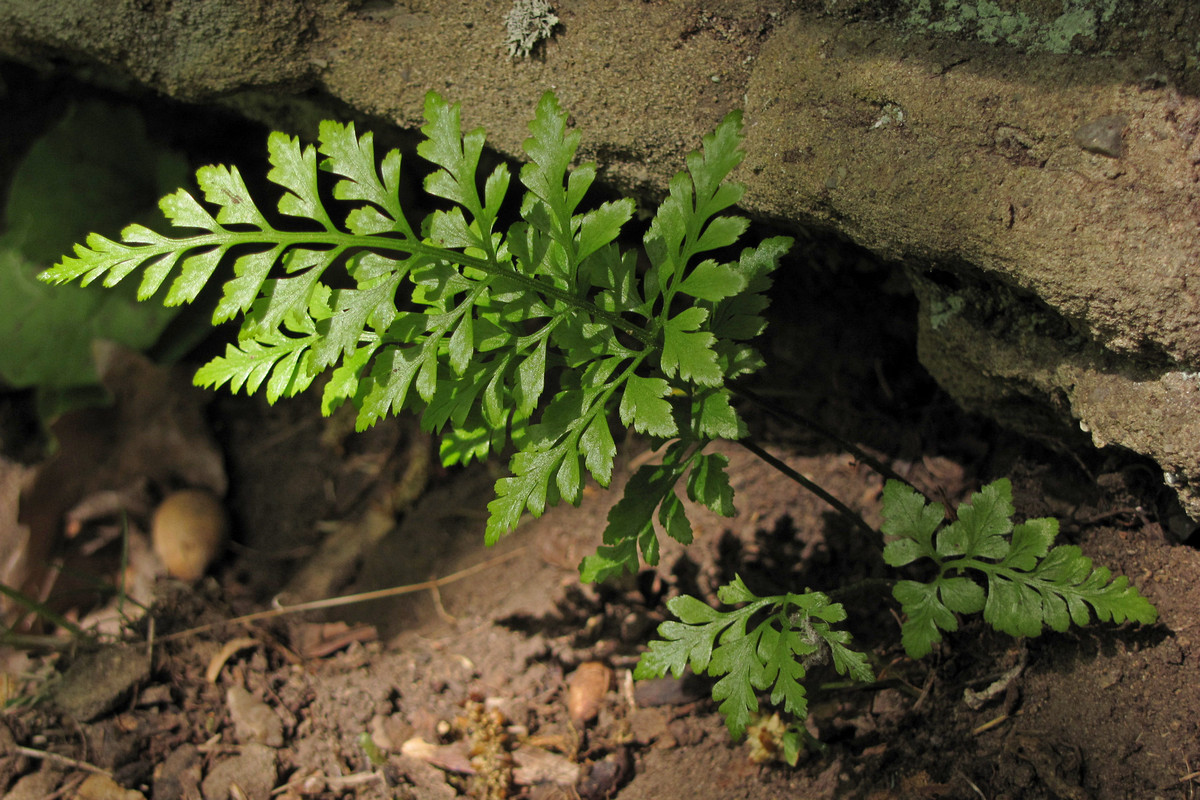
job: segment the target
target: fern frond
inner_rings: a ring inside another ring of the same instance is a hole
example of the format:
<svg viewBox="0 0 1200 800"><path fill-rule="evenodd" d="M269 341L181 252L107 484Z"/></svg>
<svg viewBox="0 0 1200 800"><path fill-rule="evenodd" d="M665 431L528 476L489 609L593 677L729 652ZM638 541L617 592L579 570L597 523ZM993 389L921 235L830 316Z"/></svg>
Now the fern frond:
<svg viewBox="0 0 1200 800"><path fill-rule="evenodd" d="M227 261L232 270L214 313L214 323L241 317L238 343L197 373L199 384L266 392L269 401L303 390L321 372L332 371L321 405L326 414L347 400L357 406L359 430L402 410L420 414L423 427L441 434L443 461L458 464L513 444L509 477L499 480L485 533L489 543L511 531L525 512L537 514L562 499L578 504L587 477L607 486L614 468L614 421L656 438L676 438L668 464L632 485L650 489L652 499L617 505L599 559L584 570L595 578L657 560L656 519L673 538L690 541L691 529L674 486L686 477L689 497L731 515L733 496L720 459L701 454L710 440L743 436L746 428L732 407L727 383L762 363L746 341L761 329L769 277L791 240L771 239L729 264L701 255L730 246L747 229L745 219L721 214L741 197L742 188L726 179L742 158L740 115L728 115L675 179L645 238L651 270L639 277L636 256L617 243L636 206L630 198L584 207L597 170L595 164L572 165L581 139L552 93L542 96L523 146L530 160L520 169L520 220L502 229L498 218L512 181L504 164L477 180L485 138L482 130L462 131L460 108L430 92L417 153L437 168L424 180L425 191L449 203L413 228L400 202L402 158L392 150L377 165L373 137L336 122L322 122L316 147L279 132L268 138L269 180L281 190L274 211L298 225L280 224L261 211L235 167L211 166L197 171L201 200L181 189L159 205L180 236L176 239L133 225L115 242L94 236L42 276L46 280L115 283L142 268L141 297L150 297L172 276L164 303L191 303ZM320 192L320 172L334 176L332 200L350 208L335 219Z"/></svg>
<svg viewBox="0 0 1200 800"><path fill-rule="evenodd" d="M719 677L712 692L732 736L740 740L759 707L757 693L770 691L770 703L803 720L808 704L804 682L809 666L831 660L836 671L860 682L875 679L864 655L849 648L849 635L831 627L847 617L843 607L817 591L758 598L737 575L732 582L720 588L717 595L723 604L747 604L731 611L720 611L687 594L668 601L668 608L677 619L662 623L657 630L662 639L652 641L635 668L635 679L661 677L669 672L679 678L688 666L696 673Z"/></svg>
<svg viewBox="0 0 1200 800"><path fill-rule="evenodd" d="M910 487L892 480L885 486L882 532L896 538L886 544L883 557L890 566L901 567L923 557L934 561L939 571L929 582L899 581L892 591L907 618L902 628L903 645L914 659L928 654L944 632L958 630L957 614L984 612L984 619L996 629L1014 636L1037 636L1047 627L1059 631L1091 621L1091 609L1100 621L1153 623L1157 618L1155 607L1121 576L1114 580L1106 567L1095 567L1076 545L1062 545L1049 549L1058 533L1058 521L1047 518L1032 519L1014 526L1011 519L1013 513L1011 485L1006 478L991 483L959 507L956 521L943 527L944 508L928 503ZM969 570L983 575L986 589L974 580L958 573Z"/></svg>

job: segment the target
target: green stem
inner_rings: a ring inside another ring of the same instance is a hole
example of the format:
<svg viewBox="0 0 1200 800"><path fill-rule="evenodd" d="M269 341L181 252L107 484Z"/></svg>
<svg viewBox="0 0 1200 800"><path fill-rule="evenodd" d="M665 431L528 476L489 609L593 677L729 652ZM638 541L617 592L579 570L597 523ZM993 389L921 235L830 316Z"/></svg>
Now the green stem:
<svg viewBox="0 0 1200 800"><path fill-rule="evenodd" d="M805 427L835 443L855 457L859 462L863 463L884 477L898 481L919 492L912 484L885 464L870 455L856 445L816 422L795 412L777 405L751 390L735 386L731 386L730 391L739 396L743 397L778 419Z"/></svg>
<svg viewBox="0 0 1200 800"><path fill-rule="evenodd" d="M789 478L796 482L831 506L864 532L873 543L880 546L880 535L873 529L855 512L823 488L762 448L750 441L744 439L737 442Z"/></svg>
<svg viewBox="0 0 1200 800"><path fill-rule="evenodd" d="M79 639L87 639L91 636L78 626L37 600L22 592L3 583L0 583L0 595L6 596L19 605L24 607L35 614L65 630L73 636Z"/></svg>
<svg viewBox="0 0 1200 800"><path fill-rule="evenodd" d="M148 245L144 248L155 252L147 258L172 252L211 247L262 246L268 244L282 245L284 249L295 246L325 246L343 249L361 248L375 252L384 251L427 256L506 278L542 295L583 310L613 327L621 330L649 346L658 346L657 338L653 332L637 325L617 314L604 310L587 300L557 287L505 267L494 261L470 256L456 250L443 248L406 238L396 238L380 235L356 235L337 230L310 232L279 231L273 228L265 231L228 231L170 240L168 246Z"/></svg>

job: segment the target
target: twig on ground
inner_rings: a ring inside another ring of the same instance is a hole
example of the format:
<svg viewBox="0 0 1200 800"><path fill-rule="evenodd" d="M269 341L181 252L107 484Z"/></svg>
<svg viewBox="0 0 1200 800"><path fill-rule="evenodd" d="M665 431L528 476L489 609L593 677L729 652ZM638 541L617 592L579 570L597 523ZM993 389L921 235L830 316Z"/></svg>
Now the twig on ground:
<svg viewBox="0 0 1200 800"><path fill-rule="evenodd" d="M112 778L112 773L89 763L51 752L40 750L18 745L14 749L17 754L36 759L53 762L58 764L99 774Z"/></svg>
<svg viewBox="0 0 1200 800"><path fill-rule="evenodd" d="M528 548L521 546L505 554L439 578L414 584L290 605L228 619L158 637L159 642L178 639L208 631L228 625L258 621L301 612L338 607L435 589L462 580L509 560L524 552Z"/></svg>

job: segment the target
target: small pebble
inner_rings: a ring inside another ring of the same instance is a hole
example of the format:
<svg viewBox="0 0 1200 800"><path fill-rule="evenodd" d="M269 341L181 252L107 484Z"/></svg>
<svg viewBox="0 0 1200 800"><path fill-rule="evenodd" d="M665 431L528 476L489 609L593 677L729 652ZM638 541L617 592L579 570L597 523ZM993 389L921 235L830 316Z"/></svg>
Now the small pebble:
<svg viewBox="0 0 1200 800"><path fill-rule="evenodd" d="M604 697L608 691L612 680L612 670L602 663L593 661L582 663L568 679L567 707L570 718L576 726L581 727L596 717Z"/></svg>
<svg viewBox="0 0 1200 800"><path fill-rule="evenodd" d="M1109 115L1091 121L1079 127L1074 134L1075 143L1084 150L1112 158L1120 158L1123 152L1122 132L1128 122L1128 118L1122 115Z"/></svg>
<svg viewBox="0 0 1200 800"><path fill-rule="evenodd" d="M209 492L198 490L182 490L168 495L155 512L152 523L152 540L154 550L171 576L183 581L194 582L200 579L223 549L228 526L225 509L217 498Z"/></svg>
<svg viewBox="0 0 1200 800"><path fill-rule="evenodd" d="M237 738L240 743L256 742L273 747L283 746L283 722L270 706L255 697L245 689L239 686L232 686L227 690L226 699L231 718L234 723Z"/></svg>

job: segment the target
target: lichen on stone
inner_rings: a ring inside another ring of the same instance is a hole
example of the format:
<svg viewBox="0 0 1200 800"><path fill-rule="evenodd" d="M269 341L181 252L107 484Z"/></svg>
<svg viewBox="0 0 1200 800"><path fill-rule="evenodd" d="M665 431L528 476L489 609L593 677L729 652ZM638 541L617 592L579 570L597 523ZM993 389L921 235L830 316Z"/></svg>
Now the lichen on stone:
<svg viewBox="0 0 1200 800"><path fill-rule="evenodd" d="M1049 3L1040 4L1010 0L901 0L900 8L908 10L902 19L909 26L976 39L991 44L1006 44L1026 50L1062 54L1079 52L1080 43L1096 39L1101 25L1110 22L1120 7L1118 0L1062 0L1060 9ZM1035 9L1043 13L1029 13Z"/></svg>
<svg viewBox="0 0 1200 800"><path fill-rule="evenodd" d="M510 57L527 57L538 42L551 36L553 28L560 22L548 0L516 0L506 17L507 41Z"/></svg>

